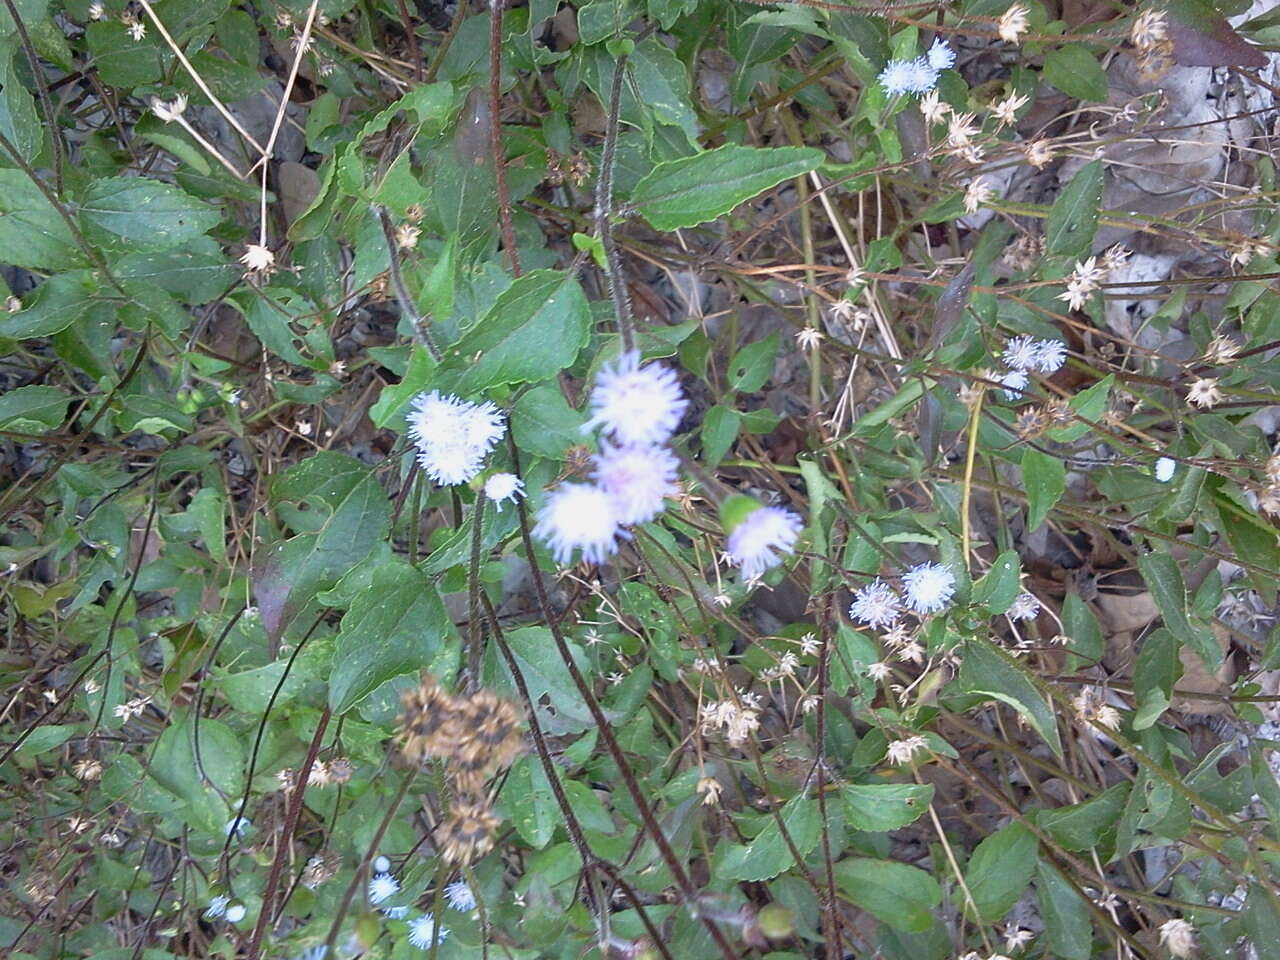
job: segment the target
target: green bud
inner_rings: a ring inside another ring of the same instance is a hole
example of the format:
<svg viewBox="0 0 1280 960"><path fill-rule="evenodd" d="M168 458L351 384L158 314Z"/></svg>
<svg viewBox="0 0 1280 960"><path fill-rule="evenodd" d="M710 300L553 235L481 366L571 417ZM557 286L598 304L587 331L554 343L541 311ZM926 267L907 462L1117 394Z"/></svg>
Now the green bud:
<svg viewBox="0 0 1280 960"><path fill-rule="evenodd" d="M763 505L753 498L745 495L736 494L727 498L719 509L720 521L726 533L731 533L755 510L760 509Z"/></svg>
<svg viewBox="0 0 1280 960"><path fill-rule="evenodd" d="M777 903L772 903L762 908L758 913L757 920L760 931L767 937L774 940L787 938L793 935L795 929L792 909Z"/></svg>

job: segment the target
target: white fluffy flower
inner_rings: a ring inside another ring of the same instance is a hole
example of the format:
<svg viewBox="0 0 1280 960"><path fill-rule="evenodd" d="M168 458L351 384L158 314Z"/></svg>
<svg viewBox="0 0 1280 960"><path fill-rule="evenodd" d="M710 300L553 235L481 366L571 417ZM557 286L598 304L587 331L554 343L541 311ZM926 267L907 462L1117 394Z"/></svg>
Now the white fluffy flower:
<svg viewBox="0 0 1280 960"><path fill-rule="evenodd" d="M473 892L466 882L461 880L446 885L443 891L445 898L452 909L462 912L467 912L476 908L477 901Z"/></svg>
<svg viewBox="0 0 1280 960"><path fill-rule="evenodd" d="M409 923L409 941L412 946L425 950L429 949L433 942L443 943L449 936L449 929L442 926L437 926L433 913L427 913Z"/></svg>
<svg viewBox="0 0 1280 960"><path fill-rule="evenodd" d="M877 78L879 82L889 96L895 96L913 92L913 83L916 76L911 61L892 59L886 65Z"/></svg>
<svg viewBox="0 0 1280 960"><path fill-rule="evenodd" d="M512 473L506 472L496 472L486 478L484 486L485 496L495 504L500 512L504 502L515 502L524 497L524 483L519 477Z"/></svg>
<svg viewBox="0 0 1280 960"><path fill-rule="evenodd" d="M391 868L391 861L384 855L379 855L374 860L372 865L375 874L389 873Z"/></svg>
<svg viewBox="0 0 1280 960"><path fill-rule="evenodd" d="M1054 373L1065 364L1067 349L1064 342L1057 340L1041 340L1036 342L1034 364L1035 368L1044 373Z"/></svg>
<svg viewBox="0 0 1280 960"><path fill-rule="evenodd" d="M687 406L687 402L674 371L662 364L649 364L641 369L639 352L631 351L622 355L614 365L603 367L597 376L590 403L592 417L583 426L584 432L599 426L624 446L643 446L663 443L673 435Z"/></svg>
<svg viewBox="0 0 1280 960"><path fill-rule="evenodd" d="M1015 369L996 377L1004 387L1005 396L1011 400L1016 400L1021 396L1022 392L1029 384L1029 375L1024 369Z"/></svg>
<svg viewBox="0 0 1280 960"><path fill-rule="evenodd" d="M935 88L938 80L939 71L923 56L910 61L908 68L908 91L915 94L923 94Z"/></svg>
<svg viewBox="0 0 1280 960"><path fill-rule="evenodd" d="M205 919L215 919L224 915L230 902L230 898L224 895L216 895L210 899L208 906L204 913Z"/></svg>
<svg viewBox="0 0 1280 960"><path fill-rule="evenodd" d="M678 462L673 454L664 447L615 447L605 442L595 460L594 478L599 488L612 498L618 522L624 524L645 523L664 511L664 499L675 494Z"/></svg>
<svg viewBox="0 0 1280 960"><path fill-rule="evenodd" d="M1159 457L1155 464L1155 476L1158 481L1162 482L1169 482L1173 477L1176 467L1176 461L1168 457Z"/></svg>
<svg viewBox="0 0 1280 960"><path fill-rule="evenodd" d="M376 905L385 901L398 893L400 889L398 881L389 873L376 873L368 882L368 899L371 904Z"/></svg>
<svg viewBox="0 0 1280 960"><path fill-rule="evenodd" d="M731 562L739 566L745 579L754 579L781 562L782 554L791 553L804 523L796 514L778 507L759 507L748 514L729 535L726 546Z"/></svg>
<svg viewBox="0 0 1280 960"><path fill-rule="evenodd" d="M956 61L956 53L945 40L939 38L934 40L927 53L927 61L932 68L939 71L951 68Z"/></svg>
<svg viewBox="0 0 1280 960"><path fill-rule="evenodd" d="M1041 606L1039 601L1032 593L1024 592L1018 595L1007 612L1007 616L1013 620L1033 620L1038 616Z"/></svg>
<svg viewBox="0 0 1280 960"><path fill-rule="evenodd" d="M621 534L616 507L612 497L595 485L567 483L550 492L540 512L533 533L550 547L557 563L568 563L575 549L582 550L582 560L599 564L617 550L617 537Z"/></svg>
<svg viewBox="0 0 1280 960"><path fill-rule="evenodd" d="M244 919L247 913L247 909L243 903L234 903L227 907L224 915L226 920L233 924L238 923Z"/></svg>
<svg viewBox="0 0 1280 960"><path fill-rule="evenodd" d="M485 457L505 432L502 413L492 402L472 403L431 390L414 398L408 420L408 432L418 449L418 460L430 479L442 485L455 485L468 482L480 471Z"/></svg>
<svg viewBox="0 0 1280 960"><path fill-rule="evenodd" d="M873 583L866 585L856 592L849 611L850 618L879 630L891 627L900 617L901 609L898 595L891 587L877 578Z"/></svg>
<svg viewBox="0 0 1280 960"><path fill-rule="evenodd" d="M1037 341L1030 336L1024 335L1012 338L1006 342L1001 358L1009 367L1018 370L1038 369L1038 359L1039 355Z"/></svg>
<svg viewBox="0 0 1280 960"><path fill-rule="evenodd" d="M906 595L906 604L917 613L934 613L943 609L950 601L955 591L955 577L948 569L937 563L922 563L911 568L903 576L903 583Z"/></svg>

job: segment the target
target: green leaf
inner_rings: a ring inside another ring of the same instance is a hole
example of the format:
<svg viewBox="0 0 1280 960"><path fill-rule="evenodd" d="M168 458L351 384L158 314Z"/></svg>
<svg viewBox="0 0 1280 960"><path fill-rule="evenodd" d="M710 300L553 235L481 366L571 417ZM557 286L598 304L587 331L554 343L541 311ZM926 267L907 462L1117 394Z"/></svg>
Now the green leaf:
<svg viewBox="0 0 1280 960"><path fill-rule="evenodd" d="M694 226L717 218L749 199L787 179L803 175L817 168L823 159L822 150L792 147L760 149L729 144L700 154L659 164L636 185L630 203L655 229L667 231Z"/></svg>
<svg viewBox="0 0 1280 960"><path fill-rule="evenodd" d="M155 745L148 768L150 775L165 789L187 801L193 811L193 820L221 840L224 834L226 822L235 813L224 798L239 797L244 789L245 751L243 742L228 726L214 719L201 718L195 723L191 714L183 711L161 733Z"/></svg>
<svg viewBox="0 0 1280 960"><path fill-rule="evenodd" d="M28 757L33 757L59 746L81 731L81 724L44 724L37 727L23 742L16 752L19 756Z"/></svg>
<svg viewBox="0 0 1280 960"><path fill-rule="evenodd" d="M1095 235L1103 191L1104 173L1101 161L1095 159L1080 169L1059 196L1051 208L1046 229L1047 251L1050 256L1081 259L1088 255Z"/></svg>
<svg viewBox="0 0 1280 960"><path fill-rule="evenodd" d="M440 375L453 374L450 390L469 396L496 385L550 380L573 363L587 339L591 319L590 308L580 285L571 274L553 270L539 270L524 275L509 286L480 320L465 333L450 350Z"/></svg>
<svg viewBox="0 0 1280 960"><path fill-rule="evenodd" d="M701 429L703 462L706 467L713 468L719 463L738 436L742 418L738 411L730 407L718 404L706 412Z"/></svg>
<svg viewBox="0 0 1280 960"><path fill-rule="evenodd" d="M863 858L850 858L833 865L837 884L851 902L893 927L907 932L920 933L930 929L933 919L930 911L941 903L941 892L936 880L922 869L892 861Z"/></svg>
<svg viewBox="0 0 1280 960"><path fill-rule="evenodd" d="M539 721L547 732L557 735L581 732L595 726L595 721L564 666L548 628L541 626L528 626L509 631L506 638L529 691L530 700L535 704ZM515 686L504 657L498 652L498 643L490 643L483 672L484 683L504 695L516 695ZM586 670L587 662L580 646L571 640L565 640L579 669ZM606 708L606 718L617 720L616 714Z"/></svg>
<svg viewBox="0 0 1280 960"><path fill-rule="evenodd" d="M97 180L89 187L80 206L80 213L86 235L91 241L106 245L122 243L136 250L167 250L191 241L217 225L222 216L216 208L195 199L176 187L150 179L117 177Z"/></svg>
<svg viewBox="0 0 1280 960"><path fill-rule="evenodd" d="M764 339L753 342L739 349L731 360L726 374L729 387L734 390L745 392L753 392L759 390L772 374L780 339L779 333L775 331Z"/></svg>
<svg viewBox="0 0 1280 960"><path fill-rule="evenodd" d="M452 627L436 589L423 575L410 565L397 561L375 568L369 589L357 595L349 611L344 615L337 638L329 690L329 704L335 715L345 713L385 682L403 674L415 674L421 669L430 667Z"/></svg>
<svg viewBox="0 0 1280 960"><path fill-rule="evenodd" d="M180 248L157 252L126 254L111 267L119 280L152 284L192 305L205 304L224 294L242 276L242 270L229 261L212 238L202 236Z"/></svg>
<svg viewBox="0 0 1280 960"><path fill-rule="evenodd" d="M727 878L748 881L760 881L772 879L794 864L794 858L783 836L776 819L770 817L763 828L749 844L730 853L720 865L719 875ZM786 802L779 814L796 849L804 857L817 845L821 829L817 800L798 794Z"/></svg>
<svg viewBox="0 0 1280 960"><path fill-rule="evenodd" d="M1084 802L1041 813L1038 818L1038 825L1065 849L1078 852L1087 850L1101 843L1104 834L1114 826L1123 811L1131 786L1128 782L1123 782Z"/></svg>
<svg viewBox="0 0 1280 960"><path fill-rule="evenodd" d="M69 395L59 388L39 385L30 385L17 388L0 396L0 428L22 433L41 433L54 429L60 425L65 417Z"/></svg>
<svg viewBox="0 0 1280 960"><path fill-rule="evenodd" d="M872 832L881 832L895 830L912 823L925 812L932 800L934 792L933 785L899 784L851 784L842 787L840 792L848 822L857 829Z"/></svg>
<svg viewBox="0 0 1280 960"><path fill-rule="evenodd" d="M1027 677L1003 655L984 642L973 640L965 644L961 669L957 682L960 689L968 692L985 694L1008 704L1018 710L1046 741L1057 755L1061 756L1061 745L1054 714L1043 697Z"/></svg>
<svg viewBox="0 0 1280 960"><path fill-rule="evenodd" d="M1193 627L1187 616L1187 596L1182 576L1176 560L1168 553L1154 551L1137 554L1137 566L1164 620L1164 624L1178 641L1196 651L1212 674L1221 666L1222 651L1208 630Z"/></svg>
<svg viewBox="0 0 1280 960"><path fill-rule="evenodd" d="M408 367L400 383L385 387L369 411L370 420L381 429L391 426L398 429L404 429L404 419L408 412L411 401L418 394L426 390L437 365L425 348L415 346L410 353Z"/></svg>
<svg viewBox="0 0 1280 960"><path fill-rule="evenodd" d="M45 196L21 170L0 169L0 247L4 252L4 262L29 269L60 270L83 265L87 262L66 223Z"/></svg>
<svg viewBox="0 0 1280 960"><path fill-rule="evenodd" d="M501 801L520 837L535 849L542 849L549 843L562 816L549 781L539 761L534 756L525 756L518 759L512 767L501 794Z"/></svg>
<svg viewBox="0 0 1280 960"><path fill-rule="evenodd" d="M1042 859L1036 865L1036 894L1050 951L1062 960L1088 960L1093 955L1091 918L1088 906L1055 867Z"/></svg>
<svg viewBox="0 0 1280 960"><path fill-rule="evenodd" d="M990 570L973 585L972 602L983 606L993 615L1004 614L1012 605L1014 600L1021 593L1020 562L1016 551L1009 550L1003 552L997 557Z"/></svg>
<svg viewBox="0 0 1280 960"><path fill-rule="evenodd" d="M287 625L317 592L334 586L347 571L355 567L385 536L390 524L390 508L387 496L371 470L355 458L327 451L315 455L273 479L270 487L273 501L305 501L322 516L315 527L261 551L253 572L255 591L264 627L272 641L278 640Z"/></svg>
<svg viewBox="0 0 1280 960"><path fill-rule="evenodd" d="M43 146L43 129L37 115L34 99L18 79L13 63L13 48L11 47L5 57L3 76L3 88L0 92L0 132L14 145L19 155L29 163L34 164Z"/></svg>
<svg viewBox="0 0 1280 960"><path fill-rule="evenodd" d="M1102 102L1108 99L1108 87L1106 75L1095 56L1082 44L1069 43L1050 51L1045 55L1044 78L1060 90L1073 98L1089 101Z"/></svg>
<svg viewBox="0 0 1280 960"><path fill-rule="evenodd" d="M74 271L53 276L39 286L21 311L11 314L0 313L0 337L23 339L53 335L69 327L88 311L93 304L92 296L97 290L89 271ZM0 216L0 225L7 218Z"/></svg>
<svg viewBox="0 0 1280 960"><path fill-rule="evenodd" d="M1262 951L1263 945L1269 943L1273 945L1280 944L1280 912L1260 884L1251 883L1243 913L1244 927L1253 943L1259 947L1259 956L1266 956Z"/></svg>
<svg viewBox="0 0 1280 960"><path fill-rule="evenodd" d="M543 384L531 389L517 400L511 415L511 428L518 447L522 450L550 459L560 459L567 448L583 441L581 429L584 417L569 406L558 386Z"/></svg>
<svg viewBox="0 0 1280 960"><path fill-rule="evenodd" d="M1160 628L1153 631L1144 639L1142 648L1138 656L1134 673L1134 685L1137 709L1133 721L1134 730L1142 730L1151 727L1172 702L1174 686L1182 673L1182 664L1179 654L1180 643L1169 629Z"/></svg>
<svg viewBox="0 0 1280 960"><path fill-rule="evenodd" d="M966 884L982 923L987 924L996 922L1016 903L1030 882L1038 858L1038 841L1034 833L1021 823L1014 821L982 841L975 849L965 872Z"/></svg>
<svg viewBox="0 0 1280 960"><path fill-rule="evenodd" d="M1057 503L1065 491L1065 465L1057 458L1044 454L1032 447L1023 452L1022 464L1023 482L1028 500L1027 531L1034 531L1043 523L1049 512Z"/></svg>

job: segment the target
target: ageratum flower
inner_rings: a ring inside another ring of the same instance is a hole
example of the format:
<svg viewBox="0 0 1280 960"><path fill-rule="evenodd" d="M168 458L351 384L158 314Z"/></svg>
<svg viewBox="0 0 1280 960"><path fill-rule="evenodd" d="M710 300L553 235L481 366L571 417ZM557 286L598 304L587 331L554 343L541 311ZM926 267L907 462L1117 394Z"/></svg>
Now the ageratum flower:
<svg viewBox="0 0 1280 960"><path fill-rule="evenodd" d="M504 502L516 502L524 497L524 483L519 477L512 473L506 472L496 472L485 479L484 490L485 496L496 505L497 509L501 511Z"/></svg>
<svg viewBox="0 0 1280 960"><path fill-rule="evenodd" d="M466 882L459 880L445 886L443 893L451 908L461 912L468 912L476 908L477 902L474 893Z"/></svg>
<svg viewBox="0 0 1280 960"><path fill-rule="evenodd" d="M850 618L878 630L886 629L896 623L901 615L900 599L895 591L880 579L876 579L873 583L866 585L856 592L849 611Z"/></svg>
<svg viewBox="0 0 1280 960"><path fill-rule="evenodd" d="M882 87L889 96L896 96L913 93L916 74L911 61L905 60L893 59L888 61L886 65L877 78Z"/></svg>
<svg viewBox="0 0 1280 960"><path fill-rule="evenodd" d="M673 435L687 406L687 402L674 371L662 364L649 364L641 368L639 351L630 351L621 355L614 365L605 365L598 373L590 402L592 416L583 426L584 432L599 426L622 446L650 446L663 443Z"/></svg>
<svg viewBox="0 0 1280 960"><path fill-rule="evenodd" d="M617 538L622 534L616 505L613 498L598 486L566 482L550 492L540 512L533 533L547 545L558 563L569 563L575 550L580 550L584 561L600 564L617 550Z"/></svg>
<svg viewBox="0 0 1280 960"><path fill-rule="evenodd" d="M418 459L423 469L433 481L442 485L454 485L466 483L479 473L485 457L505 432L502 412L491 402L471 403L454 396L432 391L415 397L408 419L408 432L418 449Z"/></svg>
<svg viewBox="0 0 1280 960"><path fill-rule="evenodd" d="M675 493L678 462L675 456L665 447L616 447L605 442L595 460L594 478L597 484L612 500L618 522L624 524L646 523L662 512L665 499Z"/></svg>
<svg viewBox="0 0 1280 960"><path fill-rule="evenodd" d="M946 567L936 563L923 563L910 568L903 576L906 603L914 611L921 614L936 613L947 606L955 592L955 577Z"/></svg>
<svg viewBox="0 0 1280 960"><path fill-rule="evenodd" d="M783 556L792 552L803 525L801 518L790 511L776 507L756 506L731 530L726 545L727 552L732 562L739 566L745 579L752 580L782 562Z"/></svg>
<svg viewBox="0 0 1280 960"><path fill-rule="evenodd" d="M1067 350L1064 342L1057 340L1038 340L1035 346L1034 367L1043 373L1050 374L1055 372L1061 368L1065 362Z"/></svg>
<svg viewBox="0 0 1280 960"><path fill-rule="evenodd" d="M956 63L956 53L945 40L938 38L933 43L927 52L927 61L932 68L939 71L951 68Z"/></svg>
<svg viewBox="0 0 1280 960"><path fill-rule="evenodd" d="M368 882L368 899L371 904L376 905L381 903L395 895L399 892L400 886L395 877L388 873L377 873Z"/></svg>
<svg viewBox="0 0 1280 960"><path fill-rule="evenodd" d="M448 937L450 932L448 928L436 925L433 913L427 913L409 923L409 941L414 947L425 950L430 948L434 942L443 943Z"/></svg>

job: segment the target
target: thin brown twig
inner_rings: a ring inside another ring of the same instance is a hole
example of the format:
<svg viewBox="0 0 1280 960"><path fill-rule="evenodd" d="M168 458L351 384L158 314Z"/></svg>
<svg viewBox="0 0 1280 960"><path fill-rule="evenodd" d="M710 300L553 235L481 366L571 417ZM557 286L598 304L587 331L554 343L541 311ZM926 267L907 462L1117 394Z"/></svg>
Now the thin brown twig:
<svg viewBox="0 0 1280 960"><path fill-rule="evenodd" d="M490 142L499 206L499 214L504 247L510 260L514 276L518 278L522 273L512 215L510 196L506 175L505 151L501 129L501 65L503 12L506 0L490 0L489 75L489 89L490 109L489 126Z"/></svg>

